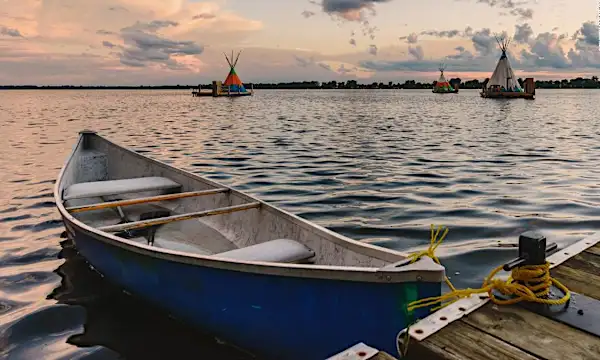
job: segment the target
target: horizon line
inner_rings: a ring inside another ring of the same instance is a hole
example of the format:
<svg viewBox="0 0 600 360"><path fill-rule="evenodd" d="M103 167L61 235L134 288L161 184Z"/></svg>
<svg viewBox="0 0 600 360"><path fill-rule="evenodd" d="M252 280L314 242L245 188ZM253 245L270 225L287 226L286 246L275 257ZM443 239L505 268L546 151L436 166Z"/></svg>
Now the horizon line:
<svg viewBox="0 0 600 360"><path fill-rule="evenodd" d="M206 83L200 83L196 85L184 84L175 84L145 85L141 84L135 85L89 85L79 84L75 85L71 84L48 85L36 84L0 84L0 89L22 87L38 88L57 87L84 87L95 88L110 87L131 88L154 87L190 87L194 88L200 85L206 85L210 86L213 81ZM312 80L284 81L276 82L243 82L244 84L261 85L299 84L308 83L315 83L326 84L335 82L338 83L343 83L354 82L358 85L387 84L392 83L393 85L400 84L400 85L410 83L430 84L438 80L421 82L413 79L395 82L393 81L375 81L367 82L354 79L349 79L347 80L330 80L326 81ZM561 82L565 80L568 81L580 79L585 80L593 80L594 76L588 78L580 76L571 78L555 79L542 80L534 78L534 81L547 82L553 82L557 81ZM483 81L476 79L464 80L458 77L447 80L461 79L461 83L474 82L476 81L482 83ZM528 77L522 77L523 80Z"/></svg>

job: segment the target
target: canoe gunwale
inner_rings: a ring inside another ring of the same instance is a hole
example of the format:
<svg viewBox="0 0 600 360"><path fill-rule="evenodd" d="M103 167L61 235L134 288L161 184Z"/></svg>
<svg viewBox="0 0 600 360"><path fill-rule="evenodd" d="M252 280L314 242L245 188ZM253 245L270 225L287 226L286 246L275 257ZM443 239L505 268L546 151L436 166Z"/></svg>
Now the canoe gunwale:
<svg viewBox="0 0 600 360"><path fill-rule="evenodd" d="M75 234L82 233L98 241L146 256L179 263L228 270L269 275L354 281L392 283L415 282L440 282L444 280L445 269L427 258L422 259L411 265L392 267L392 265L402 263L406 260L406 254L400 252L351 239L294 215L242 192L225 185L172 166L116 144L92 131L85 130L80 132L78 140L60 171L54 187L54 196L56 205L66 227ZM61 188L64 174L78 150L84 142L86 136L95 136L125 152L150 162L169 171L176 172L217 188L227 188L232 193L249 202L259 202L262 211L269 211L294 223L299 226L349 250L362 253L368 256L392 263L382 268L368 267L301 264L294 264L239 260L220 258L216 255L209 256L154 247L134 242L94 228L78 220L67 211L63 203Z"/></svg>

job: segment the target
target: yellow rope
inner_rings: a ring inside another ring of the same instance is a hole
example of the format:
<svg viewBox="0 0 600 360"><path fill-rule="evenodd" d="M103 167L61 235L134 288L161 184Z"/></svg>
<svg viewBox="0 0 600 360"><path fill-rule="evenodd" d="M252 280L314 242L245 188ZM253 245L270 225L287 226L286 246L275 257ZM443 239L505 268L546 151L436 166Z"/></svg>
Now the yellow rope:
<svg viewBox="0 0 600 360"><path fill-rule="evenodd" d="M542 265L517 267L513 269L510 277L505 281L494 278L503 266L499 266L492 271L485 280L481 288L475 289L470 288L457 290L446 276L445 281L451 291L440 296L421 299L408 304L408 311L439 304L430 311L435 311L456 301L461 298L469 297L471 295L487 292L494 303L501 305L515 304L522 301L526 301L551 305L563 305L570 299L570 291L561 283L550 276L550 264L546 262ZM437 263L441 264L434 252L445 238L449 230L446 228L439 240L438 238L443 226L438 227L437 231L434 231L434 225L431 225L431 239L429 249L409 255L413 263L423 256L428 256ZM549 299L545 298L549 294L552 284L565 294L561 299ZM506 296L513 296L509 299L501 299L494 296L493 289Z"/></svg>

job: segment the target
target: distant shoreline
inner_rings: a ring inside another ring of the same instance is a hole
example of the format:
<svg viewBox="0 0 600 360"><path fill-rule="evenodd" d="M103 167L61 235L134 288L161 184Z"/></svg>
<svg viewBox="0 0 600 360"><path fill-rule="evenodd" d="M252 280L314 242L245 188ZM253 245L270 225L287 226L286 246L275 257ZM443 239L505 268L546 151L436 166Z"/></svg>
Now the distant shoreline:
<svg viewBox="0 0 600 360"><path fill-rule="evenodd" d="M389 82L385 84L381 82L376 82L369 84L360 84L354 80L350 80L346 82L338 82L334 81L326 82L311 81L280 83L255 83L251 86L256 90L268 89L277 90L304 90L335 89L339 90L362 89L432 89L435 82L429 83L422 83L412 80L408 80L403 83L395 83ZM0 85L0 90L188 90L197 89L199 85L165 85L145 86L141 85L133 86L104 86L62 85L47 86L41 85ZM581 78L557 80L535 80L535 87L539 89L579 89L583 88L592 89L600 89L600 82L595 76L590 79L585 78ZM463 82L458 78L448 80L453 85L458 84L459 90L466 89L482 89L483 82L476 80L471 80ZM210 89L212 84L200 84L203 89ZM246 87L250 88L251 84L246 84Z"/></svg>

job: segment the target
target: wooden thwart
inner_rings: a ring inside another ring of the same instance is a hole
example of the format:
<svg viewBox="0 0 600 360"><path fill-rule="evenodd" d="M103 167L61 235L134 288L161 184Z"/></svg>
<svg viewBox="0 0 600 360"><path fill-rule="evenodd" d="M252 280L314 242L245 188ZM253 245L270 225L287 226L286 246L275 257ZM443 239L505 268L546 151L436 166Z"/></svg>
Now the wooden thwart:
<svg viewBox="0 0 600 360"><path fill-rule="evenodd" d="M561 360L566 359L600 359L600 338L565 324L532 312L520 306L497 305L490 302L479 309L448 325L420 342L411 341L408 351L408 359L458 360L531 359ZM600 243L570 258L550 271L552 275L573 291L600 300Z"/></svg>
<svg viewBox="0 0 600 360"><path fill-rule="evenodd" d="M231 213L256 208L257 208L262 204L259 202L253 202L251 203L215 209L192 213L175 215L167 217L139 221L102 227L98 228L99 230L107 232L115 232L127 230L139 229L157 225L161 225L177 221L182 221L197 218Z"/></svg>
<svg viewBox="0 0 600 360"><path fill-rule="evenodd" d="M216 189L178 193L157 196L134 199L121 200L87 205L69 207L66 210L72 213L104 209L132 205L171 200L215 194L230 191L226 188L218 188Z"/></svg>

